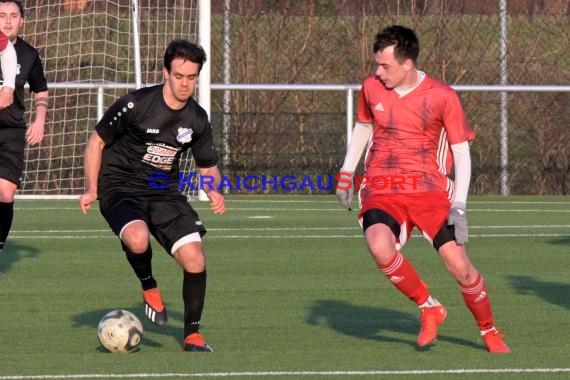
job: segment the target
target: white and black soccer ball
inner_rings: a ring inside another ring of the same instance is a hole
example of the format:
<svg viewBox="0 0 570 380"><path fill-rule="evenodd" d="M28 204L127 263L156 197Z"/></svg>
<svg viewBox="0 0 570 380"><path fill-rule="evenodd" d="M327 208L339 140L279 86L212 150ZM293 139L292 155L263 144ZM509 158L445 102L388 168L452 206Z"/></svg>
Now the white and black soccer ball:
<svg viewBox="0 0 570 380"><path fill-rule="evenodd" d="M132 313L126 310L118 309L109 312L102 317L98 325L98 337L99 341L104 348L113 353L128 353L137 349L142 341L143 333L143 326L139 319Z"/></svg>

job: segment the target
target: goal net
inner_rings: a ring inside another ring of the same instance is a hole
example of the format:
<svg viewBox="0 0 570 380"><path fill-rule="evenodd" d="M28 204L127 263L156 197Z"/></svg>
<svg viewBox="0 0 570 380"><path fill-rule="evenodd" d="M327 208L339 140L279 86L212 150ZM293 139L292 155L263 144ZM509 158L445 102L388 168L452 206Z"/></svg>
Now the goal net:
<svg viewBox="0 0 570 380"><path fill-rule="evenodd" d="M40 51L49 88L50 103L43 142L38 146L26 148L25 166L19 198L63 198L76 197L84 191L83 156L86 142L96 123L108 106L120 96L141 86L151 85L162 82L163 54L167 45L172 39L181 38L198 41L198 4L200 0L170 0L166 1L134 0L39 0L26 2L26 17L22 37ZM181 170L187 173L195 170L189 153L181 161ZM34 115L31 111L31 101L28 95L26 119L31 120ZM195 197L198 193L185 189L187 197ZM137 14L139 19L138 28L135 23Z"/></svg>

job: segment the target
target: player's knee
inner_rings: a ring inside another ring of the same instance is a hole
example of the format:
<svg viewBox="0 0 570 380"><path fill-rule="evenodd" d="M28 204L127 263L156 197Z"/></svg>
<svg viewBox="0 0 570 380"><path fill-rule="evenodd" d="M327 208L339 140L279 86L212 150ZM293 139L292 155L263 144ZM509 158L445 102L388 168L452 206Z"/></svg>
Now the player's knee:
<svg viewBox="0 0 570 380"><path fill-rule="evenodd" d="M14 197L13 193L10 197L10 195L6 195L0 194L0 203L13 203L14 201Z"/></svg>
<svg viewBox="0 0 570 380"><path fill-rule="evenodd" d="M124 228L120 235L121 240L128 250L134 253L141 253L145 252L148 248L150 235L147 227L145 223L141 221L136 222L132 223Z"/></svg>
<svg viewBox="0 0 570 380"><path fill-rule="evenodd" d="M400 227L397 221L389 214L383 210L375 209L370 209L365 212L362 219L362 224L368 249L378 264L383 264L391 259L396 249L396 237L400 235Z"/></svg>
<svg viewBox="0 0 570 380"><path fill-rule="evenodd" d="M15 192L16 194L17 187L16 185L8 181L1 179L0 180L0 202L5 203L10 203L14 202Z"/></svg>
<svg viewBox="0 0 570 380"><path fill-rule="evenodd" d="M129 251L136 254L140 254L146 252L150 243L149 244L148 238L146 241L142 240L123 241L125 246L126 246Z"/></svg>
<svg viewBox="0 0 570 380"><path fill-rule="evenodd" d="M135 220L131 222L126 224L121 230L119 237L123 243L130 249L132 250L136 248L140 249L144 249L148 246L148 242L150 238L150 233L147 226L145 222L141 220Z"/></svg>
<svg viewBox="0 0 570 380"><path fill-rule="evenodd" d="M384 233L377 234L372 230L377 230L383 228L389 231L385 225L381 225L383 226L379 228L374 228L368 231L366 238L366 243L370 253L378 264L385 264L389 262L392 258L396 250L395 239L390 231L388 234Z"/></svg>
<svg viewBox="0 0 570 380"><path fill-rule="evenodd" d="M195 246L197 244L187 244L174 252L174 257L186 272L195 273L199 273L205 270L206 264L205 256L201 248ZM192 248L191 245L194 245Z"/></svg>

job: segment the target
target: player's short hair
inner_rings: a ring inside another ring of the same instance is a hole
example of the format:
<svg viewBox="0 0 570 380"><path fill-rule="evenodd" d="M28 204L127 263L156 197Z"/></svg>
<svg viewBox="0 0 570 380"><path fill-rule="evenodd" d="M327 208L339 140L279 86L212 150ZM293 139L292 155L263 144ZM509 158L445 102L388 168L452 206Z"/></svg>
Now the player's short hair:
<svg viewBox="0 0 570 380"><path fill-rule="evenodd" d="M171 62L176 58L181 58L198 64L198 74L200 71L207 58L205 51L200 45L191 42L183 39L176 40L173 40L167 47L164 56L164 66L170 74L171 68Z"/></svg>
<svg viewBox="0 0 570 380"><path fill-rule="evenodd" d="M407 59L411 59L415 63L418 58L420 50L419 41L415 33L412 29L399 25L393 25L383 29L376 35L373 47L374 54L390 46L395 45L394 50L395 57L400 63Z"/></svg>
<svg viewBox="0 0 570 380"><path fill-rule="evenodd" d="M14 3L18 6L20 13L21 17L24 18L25 16L25 8L23 2L19 0L0 0L0 3Z"/></svg>

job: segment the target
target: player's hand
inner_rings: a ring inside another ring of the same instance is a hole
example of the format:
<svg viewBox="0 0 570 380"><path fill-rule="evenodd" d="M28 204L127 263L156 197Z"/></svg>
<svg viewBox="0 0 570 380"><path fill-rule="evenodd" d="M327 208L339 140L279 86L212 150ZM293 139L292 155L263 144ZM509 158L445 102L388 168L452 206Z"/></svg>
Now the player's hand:
<svg viewBox="0 0 570 380"><path fill-rule="evenodd" d="M225 204L225 200L223 195L219 192L215 190L210 190L206 194L210 201L210 205L211 211L215 214L222 214L226 211Z"/></svg>
<svg viewBox="0 0 570 380"><path fill-rule="evenodd" d="M354 183L353 181L354 173L345 171L338 173L337 179L338 181L336 190L336 194L341 205L349 211L353 210L352 209L352 203L354 192Z"/></svg>
<svg viewBox="0 0 570 380"><path fill-rule="evenodd" d="M9 107L13 102L13 95L14 89L11 88L6 86L3 86L0 90L0 109L3 109Z"/></svg>
<svg viewBox="0 0 570 380"><path fill-rule="evenodd" d="M462 245L468 241L468 226L466 214L466 205L461 202L454 202L450 210L449 211L447 223L448 226L453 225L454 229L456 242L458 245Z"/></svg>
<svg viewBox="0 0 570 380"><path fill-rule="evenodd" d="M38 144L43 139L44 133L44 123L36 121L34 121L28 128L26 132L26 135L28 143L32 146Z"/></svg>
<svg viewBox="0 0 570 380"><path fill-rule="evenodd" d="M97 196L96 192L86 191L84 194L79 197L79 204L81 209L84 215L85 214L86 215L90 208L92 204L93 203L97 200Z"/></svg>

